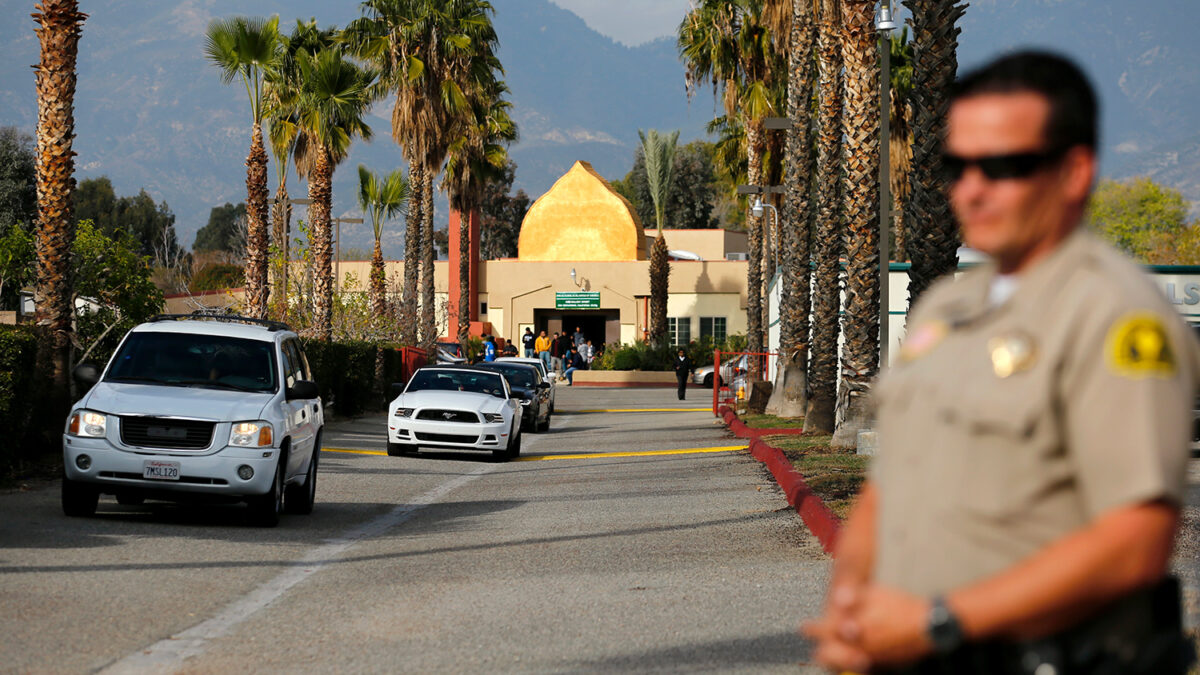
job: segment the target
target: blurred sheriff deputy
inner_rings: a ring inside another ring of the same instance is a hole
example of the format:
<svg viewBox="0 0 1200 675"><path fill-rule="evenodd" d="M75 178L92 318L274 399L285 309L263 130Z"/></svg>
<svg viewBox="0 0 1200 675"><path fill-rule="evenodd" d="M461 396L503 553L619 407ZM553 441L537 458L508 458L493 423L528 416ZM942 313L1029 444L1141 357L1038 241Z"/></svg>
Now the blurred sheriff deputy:
<svg viewBox="0 0 1200 675"><path fill-rule="evenodd" d="M964 243L989 255L992 262L934 285L913 309L899 360L876 387L880 454L841 535L824 616L803 628L816 642L816 659L832 669L877 673L1028 673L1032 675L1184 673L1193 655L1180 627L1178 585L1165 574L1180 516L1200 351L1190 330L1139 267L1080 226L1097 171L1095 93L1079 68L1052 54L1026 52L1009 55L959 80L951 100L943 161Z"/></svg>

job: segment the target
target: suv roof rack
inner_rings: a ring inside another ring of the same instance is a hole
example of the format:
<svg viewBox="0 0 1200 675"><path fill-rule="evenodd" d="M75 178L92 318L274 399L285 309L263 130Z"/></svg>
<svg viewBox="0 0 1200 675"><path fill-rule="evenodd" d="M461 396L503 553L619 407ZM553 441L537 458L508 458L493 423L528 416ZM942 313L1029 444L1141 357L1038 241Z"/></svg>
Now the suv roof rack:
<svg viewBox="0 0 1200 675"><path fill-rule="evenodd" d="M196 310L189 314L159 314L151 317L148 322L187 320L214 320L235 323L242 323L265 326L269 331L291 330L289 326L284 322L248 317L239 315L218 313L212 311Z"/></svg>

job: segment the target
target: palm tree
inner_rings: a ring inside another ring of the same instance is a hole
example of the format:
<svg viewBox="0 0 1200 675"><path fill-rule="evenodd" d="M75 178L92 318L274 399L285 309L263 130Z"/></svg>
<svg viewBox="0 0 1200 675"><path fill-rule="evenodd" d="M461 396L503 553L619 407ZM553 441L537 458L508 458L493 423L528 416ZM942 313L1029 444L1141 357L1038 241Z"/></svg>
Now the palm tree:
<svg viewBox="0 0 1200 675"><path fill-rule="evenodd" d="M239 17L214 20L206 30L205 55L220 71L225 85L240 76L250 100L252 124L252 136L250 153L246 161L247 212L246 279L247 312L251 317L262 318L266 316L268 296L267 237L267 157L263 143L262 124L266 109L263 92L265 80L271 71L279 65L282 43L277 16L270 19Z"/></svg>
<svg viewBox="0 0 1200 675"><path fill-rule="evenodd" d="M749 183L763 185L763 157L765 150L763 119L774 112L770 87L774 57L770 35L765 27L762 0L702 0L684 19L679 29L678 47L686 64L690 93L692 83L708 78L715 90L724 89L724 107L728 117L740 115L746 138ZM763 228L761 218L748 217L748 225L750 257L747 275L748 317L748 347L751 352L761 352L763 348L763 314L761 260ZM761 379L761 361L751 358L751 379Z"/></svg>
<svg viewBox="0 0 1200 675"><path fill-rule="evenodd" d="M781 374L776 381L778 415L791 417L803 416L807 402L807 380L811 302L810 239L812 163L812 129L810 115L814 86L814 50L816 39L813 0L789 0L791 10L787 110L791 125L787 131L785 188L786 198L782 211L781 246L784 271L780 293L780 360Z"/></svg>
<svg viewBox="0 0 1200 675"><path fill-rule="evenodd" d="M371 264L369 295L372 316L378 318L387 314L385 295L386 279L381 244L382 228L386 220L406 211L411 189L403 171L398 169L382 177L372 172L364 165L358 165L359 180L358 203L363 212L369 215L374 235L374 246Z"/></svg>
<svg viewBox="0 0 1200 675"><path fill-rule="evenodd" d="M462 215L459 222L457 284L459 288L457 314L457 339L463 344L469 335L470 308L465 300L469 295L470 217L481 206L485 189L489 183L502 180L508 161L507 146L518 139L518 129L510 114L511 103L502 98L509 91L502 80L485 78L481 82L482 86L471 92L472 113L460 119L461 131L449 149L443 186L448 192L451 206ZM487 66L500 73L499 63Z"/></svg>
<svg viewBox="0 0 1200 675"><path fill-rule="evenodd" d="M299 51L297 60L303 84L297 102L298 124L305 138L312 161L308 184L310 201L311 247L316 271L314 281L314 321L318 338L327 341L332 338L332 240L330 224L332 177L335 168L347 155L354 137L371 138L371 129L364 119L370 103L369 91L378 73L361 67L344 58L339 47L328 47L311 55L305 50Z"/></svg>
<svg viewBox="0 0 1200 675"><path fill-rule="evenodd" d="M837 0L821 0L817 40L818 66L818 123L815 232L813 256L815 263L811 335L811 361L809 371L809 397L804 426L806 432L828 434L834 431L840 300L839 259L841 252L841 140L842 90L841 19Z"/></svg>
<svg viewBox="0 0 1200 675"><path fill-rule="evenodd" d="M416 291L416 269L412 254L419 243L422 262L420 340L428 346L435 340L432 227L433 220L432 181L441 168L453 139L449 133L456 119L470 109L471 78L480 76L478 65L482 55L493 55L498 40L490 18L491 4L485 0L366 0L362 5L365 15L350 24L345 35L356 55L375 64L381 72L380 90L396 93L392 116L392 133L410 165L410 178L419 198L417 208L411 209L406 241L405 266L405 309L409 316L415 315Z"/></svg>
<svg viewBox="0 0 1200 675"><path fill-rule="evenodd" d="M34 68L38 105L38 122L36 130L38 160L36 166L38 220L36 236L37 261L35 300L39 323L47 327L48 333L40 344L40 349L52 365L52 382L56 403L63 403L69 392L69 367L74 309L72 300L71 253L75 235L75 224L71 199L74 188L74 109L73 104L76 85L76 64L78 43L86 15L78 11L78 3L73 0L44 0L32 16L40 28L35 29L40 45L40 63Z"/></svg>
<svg viewBox="0 0 1200 675"><path fill-rule="evenodd" d="M906 244L907 238L904 216L910 192L910 176L912 164L912 145L913 141L910 122L911 116L909 101L911 91L912 65L912 44L908 39L908 29L906 25L901 32L890 37L890 71L891 77L889 153L889 184L892 197L893 260L904 261L908 259Z"/></svg>
<svg viewBox="0 0 1200 675"><path fill-rule="evenodd" d="M668 251L663 235L666 202L671 186L671 176L679 130L663 135L653 128L646 132L638 131L643 153L650 195L654 205L657 230L657 236L652 248L649 268L650 276L650 338L656 344L661 344L667 331L667 302L669 291L669 272Z"/></svg>
<svg viewBox="0 0 1200 675"><path fill-rule="evenodd" d="M873 28L874 0L842 0L845 99L842 118L844 138L843 167L845 218L846 287L843 326L844 346L842 350L834 447L856 448L858 430L867 426L867 401L871 382L878 371L880 298L879 215L880 110L878 99L880 86L879 39Z"/></svg>
<svg viewBox="0 0 1200 675"><path fill-rule="evenodd" d="M957 71L957 22L967 7L957 0L909 0L906 4L912 15L907 21L912 28L912 74L910 103L912 112L912 165L910 198L905 207L906 251L911 259L909 293L910 307L937 277L953 271L957 265L958 231L946 194L946 185L940 169L941 142L944 137L950 90Z"/></svg>

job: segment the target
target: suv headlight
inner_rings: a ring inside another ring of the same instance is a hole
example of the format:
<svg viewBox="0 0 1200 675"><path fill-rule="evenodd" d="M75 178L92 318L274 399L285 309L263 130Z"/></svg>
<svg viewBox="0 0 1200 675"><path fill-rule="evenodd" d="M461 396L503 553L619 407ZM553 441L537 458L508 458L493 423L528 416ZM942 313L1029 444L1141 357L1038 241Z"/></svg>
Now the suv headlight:
<svg viewBox="0 0 1200 675"><path fill-rule="evenodd" d="M92 437L101 438L106 436L106 415L88 410L80 410L73 413L69 419L68 426L68 434L81 437Z"/></svg>
<svg viewBox="0 0 1200 675"><path fill-rule="evenodd" d="M260 421L234 423L231 430L229 445L237 447L264 447L273 445L273 429L271 423Z"/></svg>
<svg viewBox="0 0 1200 675"><path fill-rule="evenodd" d="M405 408L401 407L396 409L393 415L397 417L407 418L412 416L414 409L412 408Z"/></svg>
<svg viewBox="0 0 1200 675"><path fill-rule="evenodd" d="M502 413L483 413L486 422L491 423L500 423L504 421Z"/></svg>

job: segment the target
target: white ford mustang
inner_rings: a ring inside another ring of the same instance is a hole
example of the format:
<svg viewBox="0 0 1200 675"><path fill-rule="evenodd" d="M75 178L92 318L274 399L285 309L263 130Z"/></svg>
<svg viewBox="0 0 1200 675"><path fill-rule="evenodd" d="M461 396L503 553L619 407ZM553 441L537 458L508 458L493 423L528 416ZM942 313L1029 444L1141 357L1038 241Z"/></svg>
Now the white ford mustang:
<svg viewBox="0 0 1200 675"><path fill-rule="evenodd" d="M514 400L508 383L500 373L463 366L428 366L416 370L402 393L389 404L387 453L392 457L415 452L419 447L476 450L490 450L497 459L509 459L520 455L520 433L521 413L518 401Z"/></svg>

